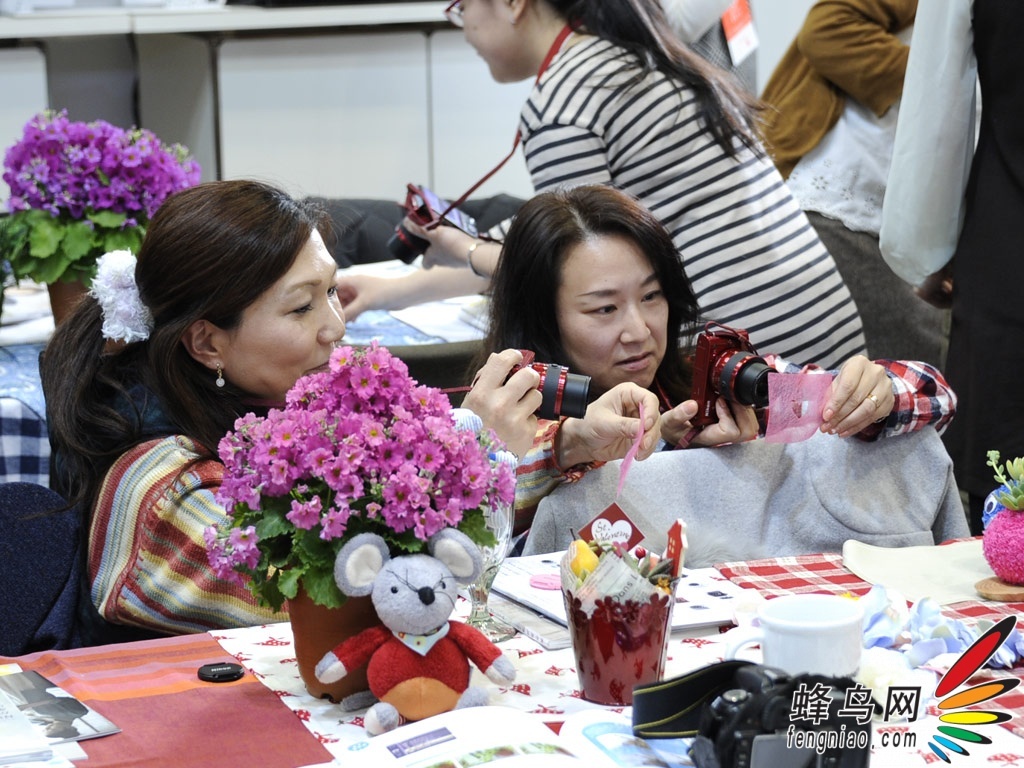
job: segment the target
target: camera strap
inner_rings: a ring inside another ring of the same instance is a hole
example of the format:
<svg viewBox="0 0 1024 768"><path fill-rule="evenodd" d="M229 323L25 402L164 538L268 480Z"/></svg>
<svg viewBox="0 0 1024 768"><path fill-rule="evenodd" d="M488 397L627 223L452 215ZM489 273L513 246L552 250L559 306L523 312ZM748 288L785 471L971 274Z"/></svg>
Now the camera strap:
<svg viewBox="0 0 1024 768"><path fill-rule="evenodd" d="M703 667L683 675L663 681L635 686L633 692L633 708L632 719L634 735L645 738L671 738L690 737L698 735L702 709L724 691L735 687L734 677L737 669L754 664L744 660L728 660Z"/></svg>
<svg viewBox="0 0 1024 768"><path fill-rule="evenodd" d="M503 167L514 155L521 140L521 132L517 129L511 150L496 166L475 183L458 198L449 204L448 208L432 223L427 225L426 229L435 229L451 211L464 203L469 197L473 193ZM575 31L570 24L566 24L556 37L548 51L536 75L535 84L539 83L541 78L546 71L566 40Z"/></svg>

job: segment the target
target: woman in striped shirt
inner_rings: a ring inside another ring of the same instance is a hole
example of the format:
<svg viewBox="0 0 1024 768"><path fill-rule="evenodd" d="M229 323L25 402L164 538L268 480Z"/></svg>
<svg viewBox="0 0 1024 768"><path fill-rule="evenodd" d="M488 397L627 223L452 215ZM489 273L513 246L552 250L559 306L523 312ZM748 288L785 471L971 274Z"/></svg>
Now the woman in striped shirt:
<svg viewBox="0 0 1024 768"><path fill-rule="evenodd" d="M795 361L831 366L865 350L860 316L836 266L755 137L752 106L734 81L699 58L672 36L657 0L456 0L448 11L500 83L536 76L536 84L520 115L519 134L536 191L597 182L620 188L644 203L668 229L706 318L747 329L755 345L776 350ZM406 219L409 229L430 241L423 263L447 268L420 271L394 281L346 276L338 280L342 300L350 317L368 308L392 308L435 298L484 290L500 256L499 244L479 241L450 226L427 230Z"/></svg>

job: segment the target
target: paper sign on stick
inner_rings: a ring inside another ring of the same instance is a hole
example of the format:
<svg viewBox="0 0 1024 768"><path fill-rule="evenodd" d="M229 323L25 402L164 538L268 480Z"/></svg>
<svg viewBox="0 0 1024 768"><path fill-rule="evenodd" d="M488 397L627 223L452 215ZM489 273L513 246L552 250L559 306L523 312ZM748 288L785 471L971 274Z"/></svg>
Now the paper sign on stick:
<svg viewBox="0 0 1024 768"><path fill-rule="evenodd" d="M621 508L614 502L584 526L578 533L578 537L584 541L617 542L625 545L627 549L631 550L645 538L644 534Z"/></svg>

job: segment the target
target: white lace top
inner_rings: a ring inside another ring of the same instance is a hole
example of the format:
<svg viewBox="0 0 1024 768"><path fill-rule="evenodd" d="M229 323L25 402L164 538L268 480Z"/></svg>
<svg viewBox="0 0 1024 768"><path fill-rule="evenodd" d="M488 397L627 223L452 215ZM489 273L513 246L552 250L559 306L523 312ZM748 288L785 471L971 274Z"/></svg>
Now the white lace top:
<svg viewBox="0 0 1024 768"><path fill-rule="evenodd" d="M800 159L786 182L804 211L813 211L840 221L849 229L878 235L881 225L881 210L894 143L899 105L898 100L880 117L855 99L847 95L843 112L836 124L813 150ZM908 43L912 33L912 25L899 32L898 37Z"/></svg>

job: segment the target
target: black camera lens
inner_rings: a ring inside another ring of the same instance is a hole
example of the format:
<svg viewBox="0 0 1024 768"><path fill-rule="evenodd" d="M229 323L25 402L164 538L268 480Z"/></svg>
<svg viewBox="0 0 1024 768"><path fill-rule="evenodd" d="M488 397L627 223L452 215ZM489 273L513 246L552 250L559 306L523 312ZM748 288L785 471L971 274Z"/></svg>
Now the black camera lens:
<svg viewBox="0 0 1024 768"><path fill-rule="evenodd" d="M387 247L393 256L408 264L412 262L429 247L430 243L426 239L416 236L403 226L399 224L391 238L387 242Z"/></svg>
<svg viewBox="0 0 1024 768"><path fill-rule="evenodd" d="M541 418L554 420L560 416L583 418L586 414L590 381L590 376L569 373L567 368L554 364L533 364L533 368L541 374L540 390L542 394L542 403L536 414Z"/></svg>
<svg viewBox="0 0 1024 768"><path fill-rule="evenodd" d="M749 352L738 352L733 354L723 367L719 383L719 393L728 400L758 408L766 407L769 403L768 390L768 375L772 370L763 359Z"/></svg>

